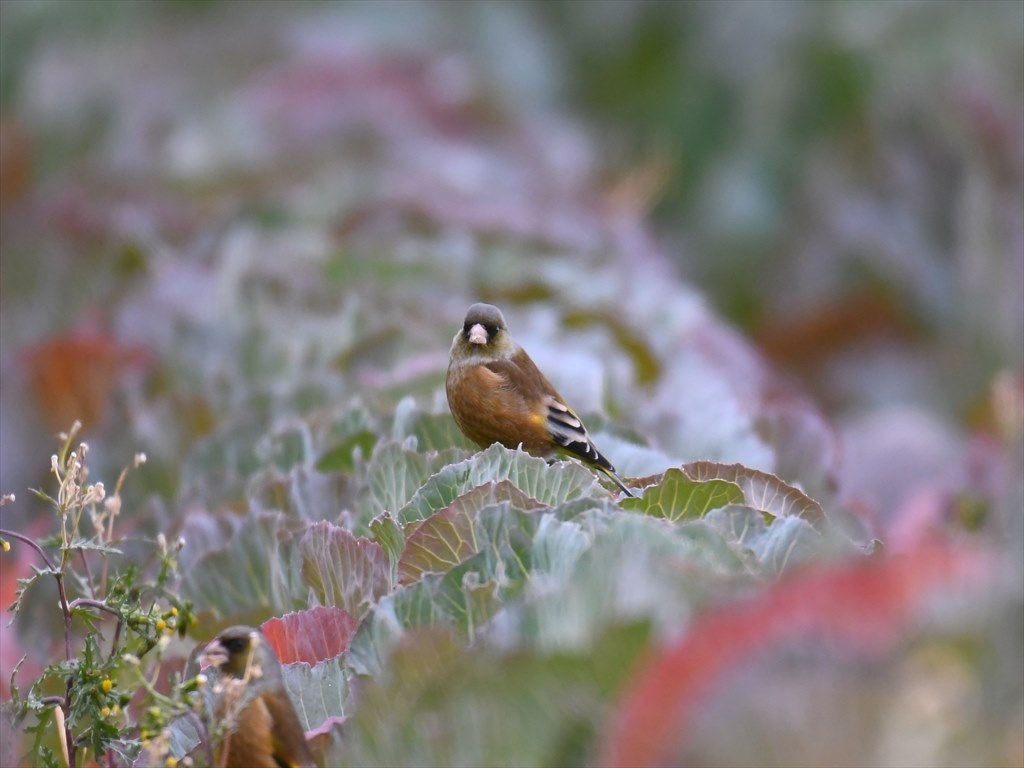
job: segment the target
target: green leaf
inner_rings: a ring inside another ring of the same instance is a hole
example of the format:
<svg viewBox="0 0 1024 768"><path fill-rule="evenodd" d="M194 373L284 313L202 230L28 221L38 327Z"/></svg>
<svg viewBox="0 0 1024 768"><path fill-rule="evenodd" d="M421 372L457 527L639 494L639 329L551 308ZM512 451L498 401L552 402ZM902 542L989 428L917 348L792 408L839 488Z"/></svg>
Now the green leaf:
<svg viewBox="0 0 1024 768"><path fill-rule="evenodd" d="M766 524L763 513L759 510L743 505L732 505L709 513L705 520L729 540L748 553L757 572L777 575L787 568L812 558L826 555L830 550L829 543L822 534L804 519L792 516L770 518L770 525ZM836 535L835 544L841 543L842 539Z"/></svg>
<svg viewBox="0 0 1024 768"><path fill-rule="evenodd" d="M285 685L304 730L308 731L319 727L330 717L345 715L349 694L349 687L345 672L345 665L341 656L333 659L325 660L313 665L304 662L282 665L282 672Z"/></svg>
<svg viewBox="0 0 1024 768"><path fill-rule="evenodd" d="M327 764L357 766L382 765L586 765L590 749L607 714L607 704L650 643L650 626L643 622L629 622L598 634L585 652L552 654L497 653L485 645L465 646L448 631L423 628L410 633L380 661L388 673L369 681L346 725L345 738Z"/></svg>
<svg viewBox="0 0 1024 768"><path fill-rule="evenodd" d="M383 661L408 631L420 627L442 626L460 629L464 636L471 636L498 610L497 583L480 579L483 558L482 552L446 574L430 574L414 584L399 588L382 599L358 629L348 651L348 661L356 673L377 676L383 672Z"/></svg>
<svg viewBox="0 0 1024 768"><path fill-rule="evenodd" d="M683 471L694 480L702 481L721 479L735 483L742 490L744 503L774 517L795 516L802 517L817 527L827 522L821 505L797 489L785 483L774 475L738 464L726 465L708 461L698 461L683 466Z"/></svg>
<svg viewBox="0 0 1024 768"><path fill-rule="evenodd" d="M535 509L543 505L524 494L507 480L481 485L458 497L452 504L418 524L415 529L405 540L405 546L398 564L399 580L404 584L412 583L428 572L443 572L449 570L481 549L476 537L480 510L508 501L512 508L523 510Z"/></svg>
<svg viewBox="0 0 1024 768"><path fill-rule="evenodd" d="M443 573L421 575L415 583L401 587L382 598L359 628L349 650L351 666L360 674L379 672L381 661L405 632L416 627L441 625L457 629L471 639L502 605L521 591L532 570L531 558L534 536L540 521L538 515L514 509L511 501L503 501L479 511L473 523L477 551Z"/></svg>
<svg viewBox="0 0 1024 768"><path fill-rule="evenodd" d="M764 533L752 540L751 548L766 571L773 574L778 574L790 567L822 554L822 534L803 518L788 516L774 520Z"/></svg>
<svg viewBox="0 0 1024 768"><path fill-rule="evenodd" d="M638 511L656 517L660 517L676 522L690 518L701 518L711 510L743 500L743 493L735 483L724 480L695 481L689 478L679 469L672 468L666 471L661 481L656 485L645 488L642 498L626 498L620 504L625 509Z"/></svg>
<svg viewBox="0 0 1024 768"><path fill-rule="evenodd" d="M763 513L751 507L740 504L732 504L708 513L704 520L725 536L727 540L734 542L738 545L750 549L757 538L763 535L767 528Z"/></svg>
<svg viewBox="0 0 1024 768"><path fill-rule="evenodd" d="M425 519L452 503L458 496L486 482L508 480L529 497L549 506L574 498L607 495L590 470L575 462L557 462L551 465L520 450L510 450L497 443L476 456L445 467L426 482L399 512L398 519L401 523Z"/></svg>
<svg viewBox="0 0 1024 768"><path fill-rule="evenodd" d="M565 501L551 507L548 512L560 520L567 521L571 520L577 522L591 533L604 529L613 520L620 518L623 513L621 506L609 497L599 498L583 497Z"/></svg>
<svg viewBox="0 0 1024 768"><path fill-rule="evenodd" d="M263 465L275 468L281 471L287 471L296 466L306 466L312 462L313 453L312 436L308 427L304 422L293 419L265 434L254 444L254 455Z"/></svg>
<svg viewBox="0 0 1024 768"><path fill-rule="evenodd" d="M320 456L315 465L316 470L324 473L339 472L351 472L355 466L355 459L357 455L366 456L370 455L377 441L378 437L375 433L368 430L362 430L347 437L327 450Z"/></svg>
<svg viewBox="0 0 1024 768"><path fill-rule="evenodd" d="M544 513L541 517L531 545L530 559L531 563L530 579L539 579L546 577L559 581L568 577L582 553L591 546L594 537L577 522L559 520L554 514Z"/></svg>
<svg viewBox="0 0 1024 768"><path fill-rule="evenodd" d="M369 539L355 537L347 530L326 521L309 526L298 542L296 554L304 585L315 597L321 605L343 608L358 619L363 617L382 595L388 593L391 587L390 563L386 554L379 544Z"/></svg>
<svg viewBox="0 0 1024 768"><path fill-rule="evenodd" d="M197 613L208 612L216 622L232 619L232 623L258 624L271 616L306 607L306 590L292 589L297 579L296 566L285 516L277 512L258 512L247 515L245 520L222 546L213 548L203 554L189 567L183 569L181 595L193 601Z"/></svg>
<svg viewBox="0 0 1024 768"><path fill-rule="evenodd" d="M397 443L379 444L368 464L368 488L358 504L358 512L354 529L358 531L361 524L368 526L370 520L385 512L395 513L406 505L420 487L435 473L462 455L456 449L432 454L422 454L408 449ZM406 521L400 516L395 516L401 523Z"/></svg>
<svg viewBox="0 0 1024 768"><path fill-rule="evenodd" d="M390 512L385 512L370 521L369 526L372 538L382 547L389 559L392 584L398 582L398 562L405 545L405 536L403 529L399 526Z"/></svg>
<svg viewBox="0 0 1024 768"><path fill-rule="evenodd" d="M568 553L573 558L564 569L556 567L544 572L544 579L537 580L537 564L532 564L530 582L542 588L527 590L519 601L504 606L500 627L492 627L490 638L504 647L532 647L545 652L583 649L606 628L622 621L650 620L667 631L679 627L720 584L745 575L749 570L741 557L715 529L700 520L675 525L657 518L621 513L589 534L581 521L561 524L578 526L578 532L566 529ZM540 525L534 537L534 553L540 549Z"/></svg>
<svg viewBox="0 0 1024 768"><path fill-rule="evenodd" d="M54 575L56 571L40 568L34 565L29 565L33 573L30 577L16 578L16 587L15 598L7 610L12 613L16 614L21 610L23 598L28 590L32 586L44 576Z"/></svg>
<svg viewBox="0 0 1024 768"><path fill-rule="evenodd" d="M69 544L68 549L72 551L77 550L91 551L105 554L122 555L123 551L109 544L105 544L95 539L74 539Z"/></svg>
<svg viewBox="0 0 1024 768"><path fill-rule="evenodd" d="M416 449L421 452L439 451L451 448L458 448L468 451L475 451L478 447L464 436L449 412L437 413L428 413L416 408L413 397L404 397L396 407L393 428L393 437L401 441L411 437L415 439Z"/></svg>
<svg viewBox="0 0 1024 768"><path fill-rule="evenodd" d="M323 473L340 472L350 472L355 469L357 456L365 459L369 457L379 437L380 427L365 405L358 401L354 401L330 414L314 427L314 439L317 446L321 448L315 467Z"/></svg>
<svg viewBox="0 0 1024 768"><path fill-rule="evenodd" d="M222 423L218 431L204 438L196 444L186 459L181 471L180 494L185 501L196 499L206 508L215 509L244 499L247 480L266 464L256 450L256 445L266 438L266 425L253 414L248 420Z"/></svg>
<svg viewBox="0 0 1024 768"><path fill-rule="evenodd" d="M327 475L307 466L296 466L285 473L274 467L260 470L249 480L246 495L250 510L280 511L308 522L317 522L325 520L336 520L347 499L345 480L338 476Z"/></svg>
<svg viewBox="0 0 1024 768"><path fill-rule="evenodd" d="M406 541L398 566L399 583L410 584L416 581L425 573L446 572L477 552L473 521L468 514L460 514L447 507L419 524Z"/></svg>

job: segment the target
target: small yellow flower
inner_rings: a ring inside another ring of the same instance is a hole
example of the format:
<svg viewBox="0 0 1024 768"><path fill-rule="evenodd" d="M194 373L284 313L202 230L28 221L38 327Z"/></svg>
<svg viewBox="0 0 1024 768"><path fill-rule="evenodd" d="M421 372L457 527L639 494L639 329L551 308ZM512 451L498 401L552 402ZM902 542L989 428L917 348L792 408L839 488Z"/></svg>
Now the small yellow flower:
<svg viewBox="0 0 1024 768"><path fill-rule="evenodd" d="M103 706L100 711L101 716L105 718L111 714L111 708L107 706Z"/></svg>
<svg viewBox="0 0 1024 768"><path fill-rule="evenodd" d="M105 693L109 693L112 689L113 685L112 681L108 678L104 678L101 684L102 689Z"/></svg>
<svg viewBox="0 0 1024 768"><path fill-rule="evenodd" d="M2 548L3 552L7 552L9 551L11 547L10 542L6 540L2 540Z"/></svg>
<svg viewBox="0 0 1024 768"><path fill-rule="evenodd" d="M171 615L176 617L179 613L177 608L172 606L170 609L170 613Z"/></svg>
<svg viewBox="0 0 1024 768"><path fill-rule="evenodd" d="M177 766L178 762L176 758L172 756L168 756L165 761L165 765L169 768L174 768Z"/></svg>
<svg viewBox="0 0 1024 768"><path fill-rule="evenodd" d="M167 627L167 623L162 619L158 619L156 623L156 630L163 632Z"/></svg>

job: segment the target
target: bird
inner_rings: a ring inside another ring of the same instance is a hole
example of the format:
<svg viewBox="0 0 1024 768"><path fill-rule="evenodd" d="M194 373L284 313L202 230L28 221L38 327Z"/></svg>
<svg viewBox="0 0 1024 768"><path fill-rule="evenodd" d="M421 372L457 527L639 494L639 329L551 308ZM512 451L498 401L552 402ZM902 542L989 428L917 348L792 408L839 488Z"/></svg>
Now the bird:
<svg viewBox="0 0 1024 768"><path fill-rule="evenodd" d="M453 338L446 378L446 395L453 418L464 435L483 449L497 442L509 448L520 447L532 455L548 459L567 453L608 477L628 496L634 495L616 473L615 467L596 448L581 420L509 332L502 312L492 304L474 303L466 312L463 324Z"/></svg>
<svg viewBox="0 0 1024 768"><path fill-rule="evenodd" d="M280 663L265 637L253 627L238 625L224 630L207 645L199 657L200 665L213 667L221 673L221 678L213 689L217 697L215 717L226 725L224 736L216 750L214 764L223 768L312 768L315 764L305 739L305 734L285 687Z"/></svg>

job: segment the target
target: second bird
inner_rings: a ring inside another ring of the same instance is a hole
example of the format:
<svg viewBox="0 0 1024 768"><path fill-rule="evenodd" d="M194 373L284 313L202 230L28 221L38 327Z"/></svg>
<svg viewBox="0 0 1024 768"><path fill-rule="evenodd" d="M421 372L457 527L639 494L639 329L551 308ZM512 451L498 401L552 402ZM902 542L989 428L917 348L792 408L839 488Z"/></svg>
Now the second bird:
<svg viewBox="0 0 1024 768"><path fill-rule="evenodd" d="M512 449L520 446L532 455L549 458L561 453L572 455L605 474L628 495L634 495L616 473L614 467L595 447L581 421L528 355L510 335L501 311L491 304L477 303L469 307L462 327L454 337L446 379L446 390L449 407L458 426L469 439L485 448L496 442Z"/></svg>
<svg viewBox="0 0 1024 768"><path fill-rule="evenodd" d="M265 637L253 628L239 625L226 629L207 645L201 656L201 662L217 669L223 677L219 682L216 717L229 726L217 748L214 765L220 768L313 768L315 764L306 742L304 732L287 692L280 663Z"/></svg>

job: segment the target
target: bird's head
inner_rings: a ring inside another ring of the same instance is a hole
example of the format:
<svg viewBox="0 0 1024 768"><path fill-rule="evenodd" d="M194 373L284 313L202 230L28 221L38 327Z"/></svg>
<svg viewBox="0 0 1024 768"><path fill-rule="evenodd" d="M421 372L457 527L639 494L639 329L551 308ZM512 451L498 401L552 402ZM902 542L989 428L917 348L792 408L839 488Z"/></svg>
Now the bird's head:
<svg viewBox="0 0 1024 768"><path fill-rule="evenodd" d="M262 673L261 662L265 655L262 650L266 643L258 631L250 627L239 625L224 630L206 646L200 658L200 664L212 666L228 676L239 678L245 677L247 673L258 676Z"/></svg>
<svg viewBox="0 0 1024 768"><path fill-rule="evenodd" d="M513 343L509 334L501 311L493 305L482 303L475 303L467 311L462 328L455 337L454 349L460 351L464 356L490 357L502 354L513 348Z"/></svg>

